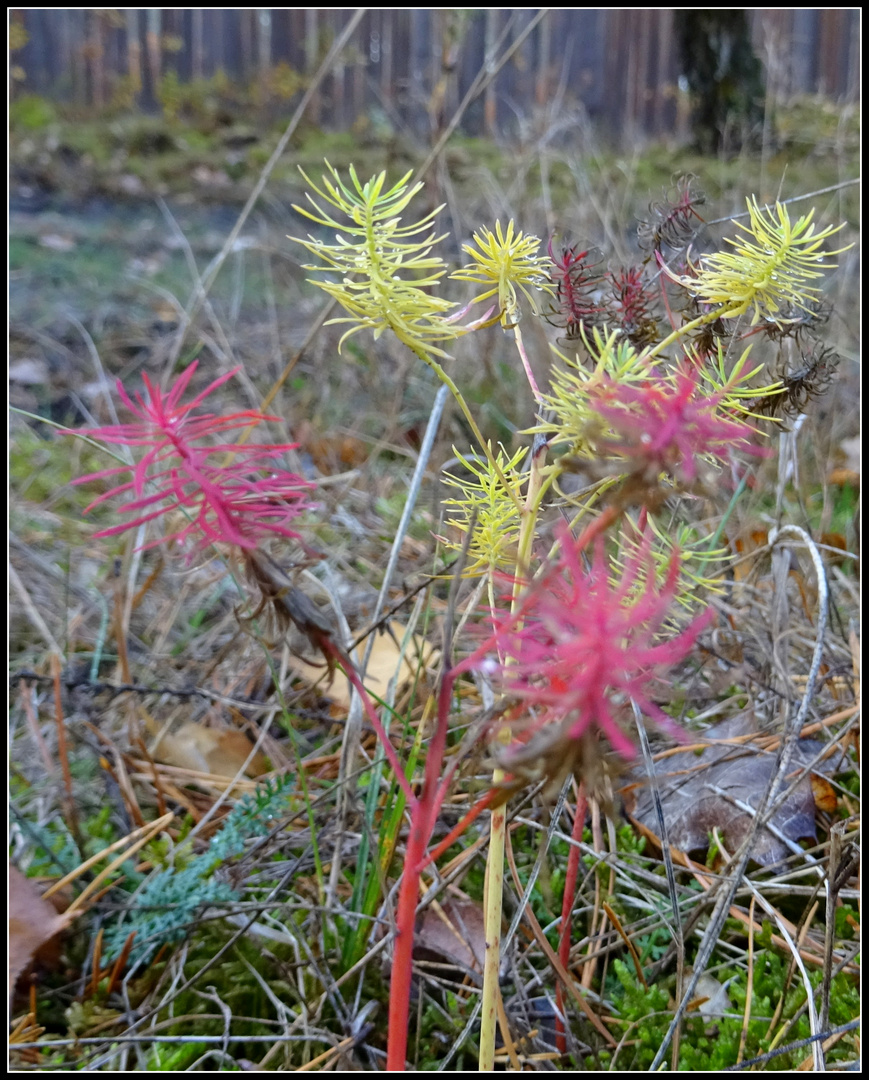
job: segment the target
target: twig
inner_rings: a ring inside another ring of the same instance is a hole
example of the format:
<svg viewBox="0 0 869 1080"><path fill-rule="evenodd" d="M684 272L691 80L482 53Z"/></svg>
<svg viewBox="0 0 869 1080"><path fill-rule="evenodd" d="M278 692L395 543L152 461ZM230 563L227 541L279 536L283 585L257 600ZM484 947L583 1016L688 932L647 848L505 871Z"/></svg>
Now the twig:
<svg viewBox="0 0 869 1080"><path fill-rule="evenodd" d="M804 695L795 719L787 721L780 746L777 765L744 840L734 857L728 884L720 893L694 963L692 976L649 1070L654 1072L660 1065L702 974L710 959L736 893L742 881L758 831L767 822L784 799L775 797L788 772L794 745L810 708L822 659L827 621L828 591L822 562L817 547L805 531L797 526L787 525L770 535L771 544L779 542L783 536L794 534L809 548L818 578L818 619L815 648Z"/></svg>
<svg viewBox="0 0 869 1080"><path fill-rule="evenodd" d="M862 1023L862 1018L857 1018L842 1026L828 1031L822 1031L805 1039L797 1041L736 1065L726 1067L721 1071L740 1071L744 1069L769 1062L777 1057L811 1045L819 1040L825 1040L833 1036L841 1036L849 1031L857 1029Z"/></svg>
<svg viewBox="0 0 869 1080"><path fill-rule="evenodd" d="M662 843L662 852L673 916L673 938L676 951L677 963L675 1000L678 1008L683 999L683 986L685 967L685 943L674 870L667 827L660 796L660 788L656 769L641 712L635 701L631 703L639 736L644 762L654 801L656 815ZM674 1071L678 1069L678 1058L679 1028L674 1031L671 1067Z"/></svg>
<svg viewBox="0 0 869 1080"><path fill-rule="evenodd" d="M63 651L32 601L14 566L10 562L9 567L9 577L14 590L18 595L33 625L42 636L52 653L62 658Z"/></svg>
<svg viewBox="0 0 869 1080"><path fill-rule="evenodd" d="M19 682L19 688L20 698L30 732L42 761L47 776L55 775L55 769L47 746L40 730L38 721L31 698L31 689L27 684L26 678L22 677Z"/></svg>
<svg viewBox="0 0 869 1080"><path fill-rule="evenodd" d="M51 666L54 685L54 700L55 722L57 732L58 752L64 784L67 824L71 833L80 849L82 845L82 839L79 832L68 756L65 721L61 694L60 679L60 657L54 652L51 656Z"/></svg>
<svg viewBox="0 0 869 1080"><path fill-rule="evenodd" d="M829 1022L830 996L832 977L833 941L835 930L835 915L839 892L859 864L859 855L854 851L850 851L844 846L845 830L849 823L841 820L832 826L830 834L830 850L826 882L826 919L820 1029L825 1032Z"/></svg>

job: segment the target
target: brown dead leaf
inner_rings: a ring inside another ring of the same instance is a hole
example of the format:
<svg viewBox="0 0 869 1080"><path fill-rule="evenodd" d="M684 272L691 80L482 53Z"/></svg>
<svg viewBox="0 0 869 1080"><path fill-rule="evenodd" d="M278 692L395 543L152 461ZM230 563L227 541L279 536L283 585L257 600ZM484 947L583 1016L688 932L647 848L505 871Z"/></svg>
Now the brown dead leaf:
<svg viewBox="0 0 869 1080"><path fill-rule="evenodd" d="M482 905L469 899L448 898L441 904L433 904L424 911L417 923L413 952L414 960L422 960L454 966L476 983L481 984L486 951L485 942L485 917Z"/></svg>
<svg viewBox="0 0 869 1080"><path fill-rule="evenodd" d="M768 530L758 529L751 530L747 529L740 535L728 539L731 549L739 556L744 556L765 547L768 543ZM737 558L732 568L734 580L740 581L749 576L757 559Z"/></svg>
<svg viewBox="0 0 869 1080"><path fill-rule="evenodd" d="M306 421L298 426L297 437L303 448L311 457L318 470L325 475L330 475L360 467L370 456L371 448L366 442L351 434L324 436L316 432L310 422Z"/></svg>
<svg viewBox="0 0 869 1080"><path fill-rule="evenodd" d="M244 733L234 729L224 729L208 728L194 722L186 722L176 732L164 734L154 746L152 754L155 759L165 764L222 777L235 777L245 763L253 745ZM252 777L260 776L269 770L266 760L262 752L258 752L247 767L246 774Z"/></svg>
<svg viewBox="0 0 869 1080"><path fill-rule="evenodd" d="M817 809L830 814L834 813L838 805L838 798L835 789L831 783L821 776L812 771L810 778L815 805Z"/></svg>
<svg viewBox="0 0 869 1080"><path fill-rule="evenodd" d="M828 549L835 549L824 551L825 561L830 565L839 565L847 561L845 554L849 551L847 540L843 534L836 532L823 532L820 537L820 543ZM841 552L844 554L837 554Z"/></svg>
<svg viewBox="0 0 869 1080"><path fill-rule="evenodd" d="M739 847L751 826L752 817L772 777L777 754L749 743L740 746L708 745L699 754L689 751L664 758L657 765L661 799L671 846L702 860L709 845L710 834L717 827L731 853ZM780 862L792 852L785 840L795 843L802 840L816 842L815 816L816 808L811 779L806 775L756 838L751 858L764 867ZM659 834L652 792L640 769L633 770L636 783L623 792L628 813L647 833ZM746 714L716 725L706 736L712 743L752 733L752 721ZM793 771L814 758L824 746L815 740L803 739L797 741L792 760ZM830 765L821 762L818 771L829 771Z"/></svg>
<svg viewBox="0 0 869 1080"><path fill-rule="evenodd" d="M852 469L842 467L831 470L827 478L829 484L836 486L844 486L848 485L856 489L860 489L860 481L861 475L859 471Z"/></svg>
<svg viewBox="0 0 869 1080"><path fill-rule="evenodd" d="M363 683L370 692L380 697L384 697L389 684L399 667L400 644L404 638L405 629L397 620L389 624L390 633L380 633L376 636ZM419 635L415 635L405 650L398 681L399 687L414 676L421 658L427 668L432 664L435 649ZM339 671L324 692L338 705L349 708L350 702L350 685ZM290 665L300 677L314 684L323 680L324 668L307 662L294 654L290 659Z"/></svg>
<svg viewBox="0 0 869 1080"><path fill-rule="evenodd" d="M52 944L58 944L58 937L75 915L59 914L51 903L43 898L33 880L29 879L14 866L10 866L8 886L9 932L9 991L11 995L18 979L35 959L45 962L51 960Z"/></svg>

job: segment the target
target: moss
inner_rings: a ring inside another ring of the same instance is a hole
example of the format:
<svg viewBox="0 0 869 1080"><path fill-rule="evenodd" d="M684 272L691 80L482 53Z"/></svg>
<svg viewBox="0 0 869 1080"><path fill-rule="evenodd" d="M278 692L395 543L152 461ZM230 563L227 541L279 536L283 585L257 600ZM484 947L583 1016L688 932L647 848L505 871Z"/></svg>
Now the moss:
<svg viewBox="0 0 869 1080"><path fill-rule="evenodd" d="M808 1038L811 1032L804 1006L806 995L802 980L790 980L790 961L776 950L762 949L755 953L752 999L743 1059L755 1057L778 1045ZM616 959L607 989L622 1023L621 1033L627 1037L617 1061L621 1069L648 1069L664 1037L672 1015L669 984L658 983L647 988L638 983L633 968ZM740 967L727 967L716 971L717 980L725 985L733 1006L726 1014L709 1017L689 1012L685 1018L679 1052L679 1070L716 1071L735 1065L741 1040L747 991L747 973ZM838 1025L849 1022L859 1013L859 994L854 981L843 975L834 978L831 996L831 1023ZM811 1052L803 1047L774 1059L774 1069L795 1069ZM827 1060L846 1060L854 1055L845 1038ZM820 985L822 973L813 969L808 976L814 989ZM771 1031L770 1020L782 1004L779 1024Z"/></svg>

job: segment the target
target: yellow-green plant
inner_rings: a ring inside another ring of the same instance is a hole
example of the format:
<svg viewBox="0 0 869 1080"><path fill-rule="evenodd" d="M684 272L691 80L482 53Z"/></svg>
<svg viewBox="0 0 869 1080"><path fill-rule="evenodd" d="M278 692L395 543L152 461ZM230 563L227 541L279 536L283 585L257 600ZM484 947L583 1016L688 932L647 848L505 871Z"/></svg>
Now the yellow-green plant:
<svg viewBox="0 0 869 1080"><path fill-rule="evenodd" d="M337 231L335 244L313 238L297 241L335 271L339 280L317 279L316 284L339 302L349 314L332 322L352 324L339 342L366 328L371 330L376 338L389 328L408 347L447 356L436 344L455 338L466 330L446 316L457 306L431 292L448 270L440 257L431 254L433 246L442 238L429 231L440 207L416 222L403 225L401 215L422 188L421 182L408 187L409 173L385 191L385 172L362 185L351 165L351 189L326 162L330 175L323 177L320 189L303 173L307 183L325 205L333 207L344 217L337 219L306 193L314 212L295 205L294 209L319 225ZM307 269L323 269L321 264Z"/></svg>
<svg viewBox="0 0 869 1080"><path fill-rule="evenodd" d="M609 273L594 272L589 251L539 254L540 241L509 224L479 229L465 249L472 262L450 277L482 288L463 309L436 294L448 271L436 253L435 210L415 222L404 220L421 185L408 186L409 175L388 188L384 173L363 184L351 167L349 185L329 166L302 213L331 234L299 241L328 273L315 283L342 305L349 328L340 341L367 327L377 336L389 329L450 387L478 443L455 456L468 475L446 477L457 494L446 501L448 513L465 537L465 573L487 575L494 631L442 679L420 794L409 793L410 826L398 906L390 1008L388 1068L405 1066L414 918L432 828L454 772L443 764L454 680L470 669L484 670L504 695L506 716L494 735L498 780L540 772L561 778L574 769L582 779L583 753L595 731L626 758L635 752L624 725L632 702L662 726L674 727L649 696L649 684L665 666L683 658L712 613L698 613L699 593L713 584L703 571L719 555L718 540L670 508L674 495L710 496L716 475L733 476L741 454L758 452L756 423L787 386L749 364L749 348L732 361L731 343L743 317L780 335L810 322L821 273L831 267L821 247L837 228L814 229L811 213L792 224L786 205L765 209L748 200L748 223L730 251L703 254L680 275L666 266L661 249L689 243L700 200L685 186L678 205L660 209L666 224L645 227L657 262ZM512 332L539 413L528 425L532 446L509 454L485 440L457 384L442 365L445 343L497 321ZM480 1068L493 1068L497 988L504 812L494 810L489 858ZM524 299L535 314L546 295L552 304L546 316L564 329L575 353L556 352L548 389L538 389L518 326ZM557 500L572 526L581 515L593 515L578 538L563 526L541 551L540 517ZM497 298L497 310L474 322L462 322L470 306ZM508 598L499 609L494 576L504 570L513 579ZM566 966L571 899L565 895L560 952ZM656 263L665 268L670 294L654 282ZM693 610L693 622L672 618L679 604ZM662 298L671 323L666 329L654 313ZM576 881L578 849L571 849L568 880ZM604 540L619 535L618 555L609 554ZM585 483L567 486L567 475L585 471ZM677 313L673 285L682 295L684 314ZM697 569L688 568L688 551L697 555Z"/></svg>
<svg viewBox="0 0 869 1080"><path fill-rule="evenodd" d="M791 224L787 206L777 201L774 208L761 210L755 198L747 198L749 224L735 223L744 235L724 240L733 247L733 251L715 252L702 257L693 275L673 278L702 303L713 305L715 318L736 318L751 311L753 325L763 319L779 322L793 320L793 310L810 311L810 305L818 296L820 289L813 283L822 279L825 271L836 267L836 263L825 262L825 254L836 255L847 249L824 253L823 242L841 229L841 225L816 232L812 222L814 210Z"/></svg>

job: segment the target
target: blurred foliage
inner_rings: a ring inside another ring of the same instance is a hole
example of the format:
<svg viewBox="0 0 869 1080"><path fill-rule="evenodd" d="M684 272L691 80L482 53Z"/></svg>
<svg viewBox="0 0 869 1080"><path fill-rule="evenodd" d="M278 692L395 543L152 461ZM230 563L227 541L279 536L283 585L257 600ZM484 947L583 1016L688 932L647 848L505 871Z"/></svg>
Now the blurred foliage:
<svg viewBox="0 0 869 1080"><path fill-rule="evenodd" d="M54 105L47 99L35 94L28 93L18 96L10 103L9 112L10 128L13 130L17 128L32 132L43 130L57 120L57 112Z"/></svg>
<svg viewBox="0 0 869 1080"><path fill-rule="evenodd" d="M29 35L26 29L20 22L12 21L9 26L8 46L10 51L14 51L23 47L29 42Z"/></svg>

